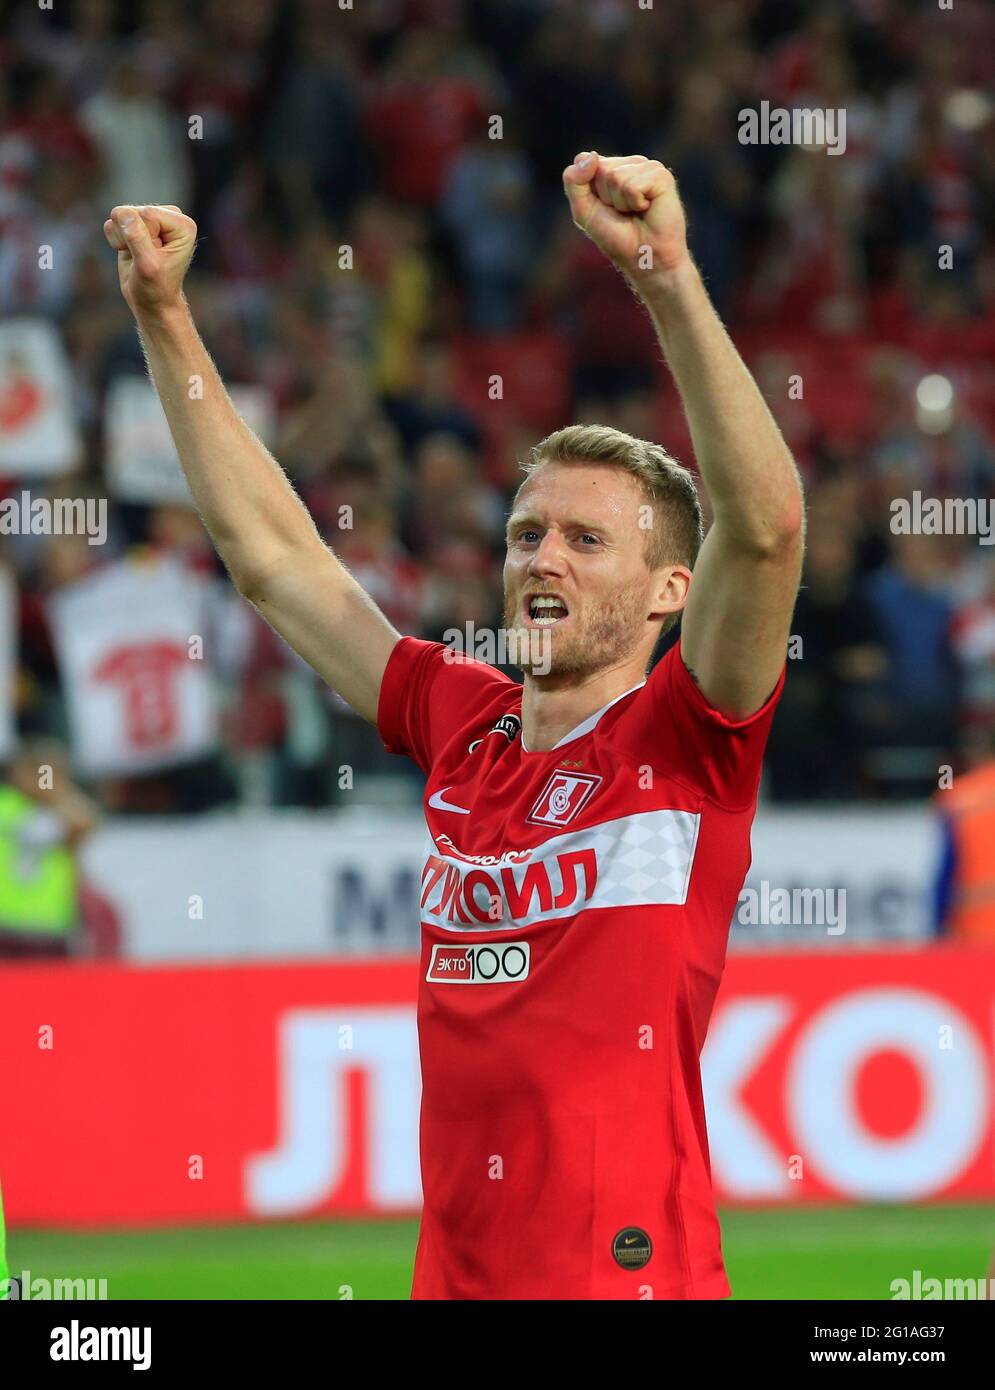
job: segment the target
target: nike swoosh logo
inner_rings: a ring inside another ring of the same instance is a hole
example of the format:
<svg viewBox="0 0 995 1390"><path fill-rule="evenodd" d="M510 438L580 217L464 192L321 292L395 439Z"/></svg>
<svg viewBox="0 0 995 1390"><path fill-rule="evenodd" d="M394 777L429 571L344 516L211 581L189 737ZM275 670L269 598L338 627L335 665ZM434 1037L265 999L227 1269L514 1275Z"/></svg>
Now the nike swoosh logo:
<svg viewBox="0 0 995 1390"><path fill-rule="evenodd" d="M641 1238L638 1237L633 1237L629 1238L625 1238L623 1243L627 1246L632 1244L636 1242Z"/></svg>
<svg viewBox="0 0 995 1390"><path fill-rule="evenodd" d="M445 801L444 797L449 788L447 787L431 796L428 803L430 807L460 814L470 814L469 810Z"/></svg>

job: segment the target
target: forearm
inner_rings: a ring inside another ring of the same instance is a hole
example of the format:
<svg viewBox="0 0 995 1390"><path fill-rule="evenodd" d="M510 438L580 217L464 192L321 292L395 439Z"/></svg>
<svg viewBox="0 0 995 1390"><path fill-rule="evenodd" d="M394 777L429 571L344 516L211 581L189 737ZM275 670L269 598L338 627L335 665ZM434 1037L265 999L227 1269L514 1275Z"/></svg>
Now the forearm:
<svg viewBox="0 0 995 1390"><path fill-rule="evenodd" d="M237 413L194 324L184 298L174 308L136 318L151 378L157 391L193 498L209 533L237 586L247 592L286 556L310 545L323 545L312 520L276 461Z"/></svg>
<svg viewBox="0 0 995 1390"><path fill-rule="evenodd" d="M689 258L678 269L654 278L642 277L636 288L650 312L667 362L681 396L700 472L707 487L715 518L729 537L763 552L799 530L803 515L801 486L795 463L759 389L729 337L709 299L697 268Z"/></svg>
<svg viewBox="0 0 995 1390"><path fill-rule="evenodd" d="M78 788L70 786L52 801L52 807L62 819L66 827L66 836L68 843L75 845L87 837L98 825L100 818L100 811L95 802Z"/></svg>

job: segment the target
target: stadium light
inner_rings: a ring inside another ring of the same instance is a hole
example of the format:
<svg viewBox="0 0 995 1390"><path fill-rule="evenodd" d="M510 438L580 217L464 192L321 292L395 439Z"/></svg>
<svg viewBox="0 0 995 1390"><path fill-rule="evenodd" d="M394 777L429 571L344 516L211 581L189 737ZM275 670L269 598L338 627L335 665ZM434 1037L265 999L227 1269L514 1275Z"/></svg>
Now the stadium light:
<svg viewBox="0 0 995 1390"><path fill-rule="evenodd" d="M916 389L916 418L919 428L927 434L941 434L949 429L953 419L954 388L949 379L941 374L929 374L920 380Z"/></svg>

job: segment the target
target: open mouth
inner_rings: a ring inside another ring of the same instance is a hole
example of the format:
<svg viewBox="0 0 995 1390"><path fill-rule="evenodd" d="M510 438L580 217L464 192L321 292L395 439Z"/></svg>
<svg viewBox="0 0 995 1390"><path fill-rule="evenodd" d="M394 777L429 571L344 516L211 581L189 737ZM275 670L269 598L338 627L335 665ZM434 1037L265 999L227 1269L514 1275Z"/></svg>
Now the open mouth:
<svg viewBox="0 0 995 1390"><path fill-rule="evenodd" d="M544 628L551 627L561 622L569 616L568 606L560 596L552 594L526 596L524 603L524 613L529 626Z"/></svg>

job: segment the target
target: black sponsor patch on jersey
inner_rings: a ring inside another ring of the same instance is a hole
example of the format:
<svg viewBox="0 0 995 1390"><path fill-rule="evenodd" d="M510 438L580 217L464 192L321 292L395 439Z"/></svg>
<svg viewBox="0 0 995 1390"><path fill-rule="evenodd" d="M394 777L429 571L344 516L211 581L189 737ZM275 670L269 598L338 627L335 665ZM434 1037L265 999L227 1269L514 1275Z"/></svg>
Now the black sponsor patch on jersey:
<svg viewBox="0 0 995 1390"><path fill-rule="evenodd" d="M652 1254L652 1244L647 1231L637 1227L627 1227L618 1232L612 1241L612 1254L617 1264L624 1269L642 1269L649 1261Z"/></svg>
<svg viewBox="0 0 995 1390"><path fill-rule="evenodd" d="M520 732L522 722L519 716L512 714L506 714L500 718L488 733L503 733L507 738L510 744ZM484 741L482 737L473 741L468 747L468 753L472 753Z"/></svg>

